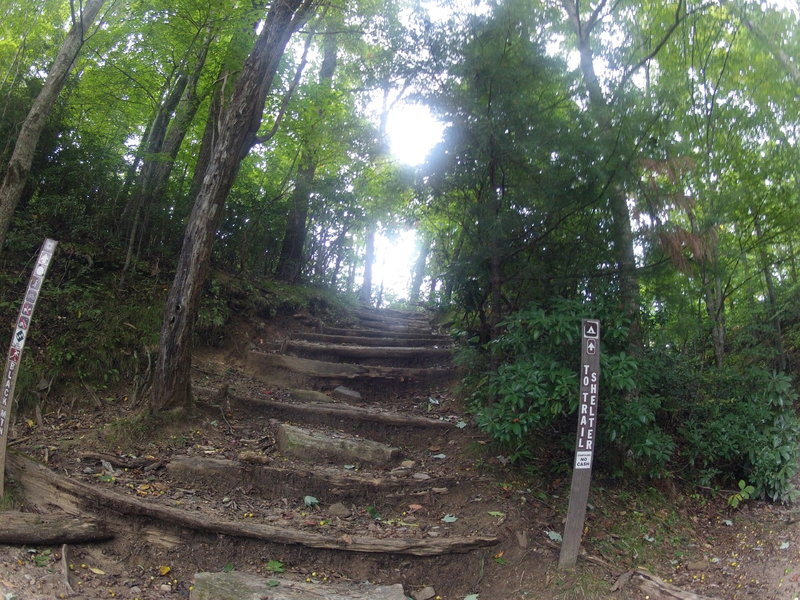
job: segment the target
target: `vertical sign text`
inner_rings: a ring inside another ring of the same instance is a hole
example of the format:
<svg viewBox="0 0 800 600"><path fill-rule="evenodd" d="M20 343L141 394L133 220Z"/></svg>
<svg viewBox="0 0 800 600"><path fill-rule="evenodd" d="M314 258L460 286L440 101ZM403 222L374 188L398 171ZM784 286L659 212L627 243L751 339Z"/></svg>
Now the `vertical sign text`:
<svg viewBox="0 0 800 600"><path fill-rule="evenodd" d="M49 266L57 244L54 240L46 239L39 253L35 266L29 280L27 289L17 318L8 353L5 371L0 386L0 498L4 493L4 480L6 449L13 399L13 393L20 365L20 360L35 307L44 278Z"/></svg>
<svg viewBox="0 0 800 600"><path fill-rule="evenodd" d="M587 319L582 321L582 344L580 368L580 382L577 436L573 474L569 499L569 504L559 563L559 568L573 568L576 563L584 523L590 483L593 457L596 446L596 435L599 395L600 370L599 366L600 342L600 321Z"/></svg>

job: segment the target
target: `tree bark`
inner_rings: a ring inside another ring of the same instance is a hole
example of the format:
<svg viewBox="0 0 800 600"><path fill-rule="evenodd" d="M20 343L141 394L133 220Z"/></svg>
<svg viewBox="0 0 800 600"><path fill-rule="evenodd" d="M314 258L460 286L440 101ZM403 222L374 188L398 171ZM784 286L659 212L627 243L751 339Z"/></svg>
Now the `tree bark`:
<svg viewBox="0 0 800 600"><path fill-rule="evenodd" d="M426 235L419 245L419 253L413 269L413 276L409 296L409 300L412 304L418 302L420 298L420 291L426 272L427 259L431 246L431 239Z"/></svg>
<svg viewBox="0 0 800 600"><path fill-rule="evenodd" d="M217 142L213 148L209 163L188 221L174 279L167 299L150 405L151 412L190 407L190 379L192 335L203 287L210 265L211 251L217 226L228 194L238 172L242 160L256 142L266 98L290 37L309 17L316 5L316 0L277 0L270 5L263 29L243 67L235 89L224 112Z"/></svg>
<svg viewBox="0 0 800 600"><path fill-rule="evenodd" d="M773 276L771 270L771 263L767 254L763 239L763 233L759 217L757 215L754 220L754 230L759 241L759 256L767 294L769 317L773 325L775 349L777 354L776 365L777 370L781 371L785 371L787 366L787 355L783 341L782 327L782 323Z"/></svg>
<svg viewBox="0 0 800 600"><path fill-rule="evenodd" d="M372 290L373 268L375 260L375 244L376 226L370 223L366 232L366 241L364 273L362 286L358 298L361 303L367 305L371 303Z"/></svg>
<svg viewBox="0 0 800 600"><path fill-rule="evenodd" d="M197 53L191 74L181 76L164 103L152 128L154 136L149 140L147 152L140 174L134 197L131 202L132 216L125 263L122 271L124 275L130 265L137 239L142 240L147 239L152 206L164 194L177 154L200 104L200 99L197 95L197 87L213 37L209 32Z"/></svg>
<svg viewBox="0 0 800 600"><path fill-rule="evenodd" d="M86 0L78 20L72 27L63 43L40 92L34 102L21 128L0 189L0 252L4 246L13 216L25 186L39 139L52 108L66 82L67 77L85 41L85 34L96 18L105 0Z"/></svg>
<svg viewBox="0 0 800 600"><path fill-rule="evenodd" d="M50 514L46 515L13 511L3 511L0 523L0 543L16 545L42 545L73 544L102 541L115 537L102 523L94 520L63 515Z"/></svg>
<svg viewBox="0 0 800 600"><path fill-rule="evenodd" d="M308 232L308 215L311 195L313 191L315 174L319 163L319 148L312 142L307 140L302 152L301 165L298 171L288 216L286 230L275 276L285 282L296 283L300 280L305 259L304 254ZM323 59L319 75L320 90L325 93L331 89L337 61L337 52L336 35L329 33L324 37L323 50ZM325 106L320 104L317 111L319 122L325 118ZM328 100L323 97L323 102Z"/></svg>
<svg viewBox="0 0 800 600"><path fill-rule="evenodd" d="M633 246L633 237L627 200L620 181L610 181L608 198L612 221L613 242L619 277L620 299L624 314L630 323L628 347L632 350L641 344L640 303L640 290ZM611 135L611 108L602 90L594 68L593 55L590 42L592 30L597 22L594 15L585 22L581 18L578 0L564 0L564 4L575 31L582 75L589 97L589 107L600 127L601 134L605 136ZM628 166L617 156L609 167L609 180L619 179L616 171L625 172ZM603 138L602 142L613 152L612 145L608 139Z"/></svg>

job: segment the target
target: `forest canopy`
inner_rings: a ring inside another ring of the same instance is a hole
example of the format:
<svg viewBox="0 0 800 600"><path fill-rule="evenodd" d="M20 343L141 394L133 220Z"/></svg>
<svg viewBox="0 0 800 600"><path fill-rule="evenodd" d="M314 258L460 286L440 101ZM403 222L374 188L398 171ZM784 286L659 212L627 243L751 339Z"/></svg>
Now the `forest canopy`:
<svg viewBox="0 0 800 600"><path fill-rule="evenodd" d="M143 348L158 348L150 409L156 412L191 402L188 373L193 343L218 339L251 280L324 289L373 305L392 303L440 309L463 345L459 359L468 374L463 391L478 423L519 462L533 461L538 443L569 447L577 394L575 343L581 317L599 318L603 325L603 440L608 471L652 477L681 476L703 484L744 478L763 495L786 500L797 457L798 428L794 408L800 319L796 230L800 219L797 140L800 123L800 10L795 2L772 0L517 0L465 2L162 0L3 0L0 11L0 259L3 263L3 313L12 319L25 265L45 236L59 240L61 265L48 292L59 313L48 318L48 338L32 351L20 394L29 395L44 381L132 381L143 367ZM423 105L442 126L442 139L419 165L405 165L392 156L387 122L405 104ZM375 266L376 240L413 231L407 293L385 290Z"/></svg>

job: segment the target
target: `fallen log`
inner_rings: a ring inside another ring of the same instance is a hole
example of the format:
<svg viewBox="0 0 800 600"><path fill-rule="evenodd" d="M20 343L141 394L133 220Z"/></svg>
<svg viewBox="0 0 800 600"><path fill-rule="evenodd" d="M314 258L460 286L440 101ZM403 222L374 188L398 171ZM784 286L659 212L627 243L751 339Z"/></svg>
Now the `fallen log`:
<svg viewBox="0 0 800 600"><path fill-rule="evenodd" d="M198 531L251 539L280 544L297 544L305 547L363 553L382 553L427 556L467 552L477 548L498 544L499 540L496 536L479 535L444 538L395 538L379 539L362 536L345 535L338 537L281 526L260 523L227 521L208 514L192 512L147 501L68 478L53 472L45 466L19 454L12 454L6 468L23 490L28 501L39 506L55 505L72 514L103 509L122 515L142 517L162 521L171 526L184 527Z"/></svg>
<svg viewBox="0 0 800 600"><path fill-rule="evenodd" d="M14 511L5 511L0 514L0 543L12 545L49 545L70 544L103 541L113 538L114 534L108 530L104 524L92 519L78 518L67 515L51 514L47 515Z"/></svg>

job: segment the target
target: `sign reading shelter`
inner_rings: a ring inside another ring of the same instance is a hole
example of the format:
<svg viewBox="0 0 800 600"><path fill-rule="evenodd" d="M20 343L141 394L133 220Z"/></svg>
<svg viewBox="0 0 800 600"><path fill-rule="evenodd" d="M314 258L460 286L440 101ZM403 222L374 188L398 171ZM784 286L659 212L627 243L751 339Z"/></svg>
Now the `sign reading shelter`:
<svg viewBox="0 0 800 600"><path fill-rule="evenodd" d="M597 440L596 436L598 411L600 370L599 364L600 342L600 321L587 319L582 321L582 345L579 377L580 381L577 436L575 456L566 522L559 561L559 568L573 568L576 563L584 524L590 484L592 463Z"/></svg>
<svg viewBox="0 0 800 600"><path fill-rule="evenodd" d="M46 239L40 251L32 273L29 280L25 296L16 322L16 326L12 336L5 369L0 385L0 498L4 493L4 483L5 461L8 432L13 400L13 394L25 341L42 284L57 244L54 240Z"/></svg>

